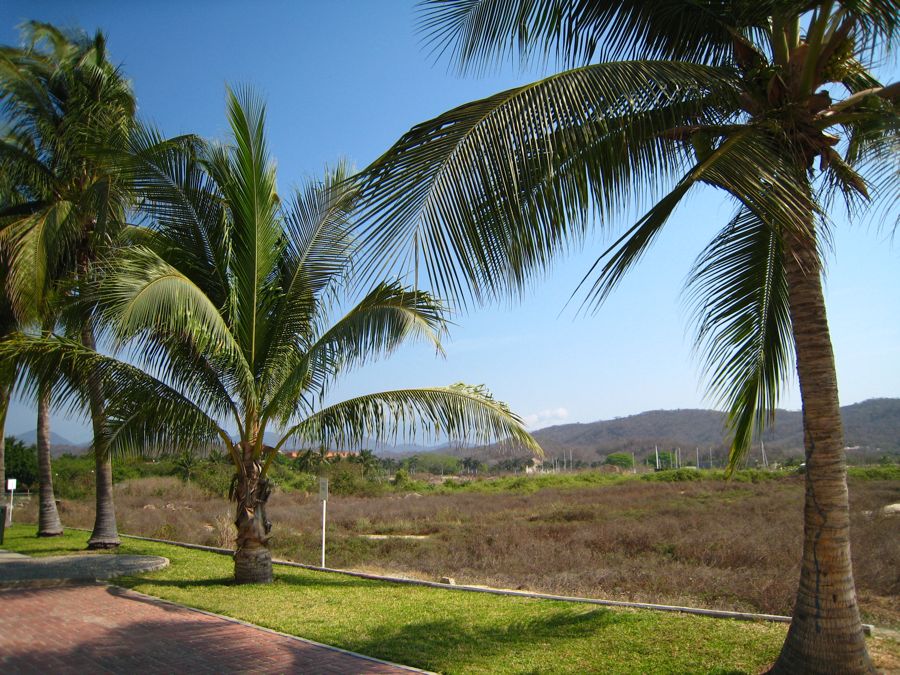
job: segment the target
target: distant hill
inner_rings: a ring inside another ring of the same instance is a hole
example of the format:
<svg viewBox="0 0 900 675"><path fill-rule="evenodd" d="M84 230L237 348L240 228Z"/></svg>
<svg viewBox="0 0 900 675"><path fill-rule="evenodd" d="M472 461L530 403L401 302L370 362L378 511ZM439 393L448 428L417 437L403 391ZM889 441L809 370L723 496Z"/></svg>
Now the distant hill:
<svg viewBox="0 0 900 675"><path fill-rule="evenodd" d="M88 450L89 444L85 443L77 443L55 432L50 431L51 456L56 457L66 454L72 454L76 455L83 454ZM36 445L37 429L26 432L11 435L27 445Z"/></svg>
<svg viewBox="0 0 900 675"><path fill-rule="evenodd" d="M557 425L539 430L533 433L549 457L572 454L573 458L588 462L598 461L614 451L634 452L639 460L651 454L656 446L662 451L681 447L684 457L693 456L696 447L721 459L725 452L726 434L724 429L725 417L723 413L711 410L686 409L650 411L631 416L590 423ZM900 399L873 399L841 408L849 456L894 453L900 453ZM803 454L802 420L800 411L777 410L774 424L762 437L770 461ZM461 452L485 459L499 456L495 447L486 447L476 451L466 450Z"/></svg>

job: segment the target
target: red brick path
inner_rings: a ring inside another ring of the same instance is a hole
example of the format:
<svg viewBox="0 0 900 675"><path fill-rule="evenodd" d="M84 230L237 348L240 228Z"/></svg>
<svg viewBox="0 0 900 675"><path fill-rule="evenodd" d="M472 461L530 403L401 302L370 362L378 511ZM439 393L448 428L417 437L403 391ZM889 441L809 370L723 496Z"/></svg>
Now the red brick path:
<svg viewBox="0 0 900 675"><path fill-rule="evenodd" d="M404 669L182 607L162 602L118 588L93 585L0 591L0 673L160 673L235 673L240 672L341 674L352 673L409 673L411 669Z"/></svg>

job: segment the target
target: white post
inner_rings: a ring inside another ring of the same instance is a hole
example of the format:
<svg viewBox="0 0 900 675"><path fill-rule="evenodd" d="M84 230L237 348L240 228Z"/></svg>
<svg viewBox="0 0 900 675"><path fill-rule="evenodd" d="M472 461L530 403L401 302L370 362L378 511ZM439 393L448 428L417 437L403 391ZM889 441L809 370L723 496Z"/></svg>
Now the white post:
<svg viewBox="0 0 900 675"><path fill-rule="evenodd" d="M322 500L322 529L321 552L321 567L324 568L325 566L325 553L326 531L326 510L327 500Z"/></svg>
<svg viewBox="0 0 900 675"><path fill-rule="evenodd" d="M6 488L10 493L8 514L7 515L7 524L10 525L12 524L12 518L14 502L14 494L17 484L17 479L13 478L8 478Z"/></svg>
<svg viewBox="0 0 900 675"><path fill-rule="evenodd" d="M695 445L696 455L696 466L698 470L700 470L699 455L699 447Z"/></svg>
<svg viewBox="0 0 900 675"><path fill-rule="evenodd" d="M322 502L322 520L321 543L321 567L325 568L325 555L326 533L326 518L328 491L328 479L324 477L320 477L319 480L320 494L320 498Z"/></svg>
<svg viewBox="0 0 900 675"><path fill-rule="evenodd" d="M633 452L632 451L633 469L633 474L636 474L636 464L635 453Z"/></svg>
<svg viewBox="0 0 900 675"><path fill-rule="evenodd" d="M659 455L658 450L658 446L659 445L655 446L656 464L656 470L659 470L660 468Z"/></svg>

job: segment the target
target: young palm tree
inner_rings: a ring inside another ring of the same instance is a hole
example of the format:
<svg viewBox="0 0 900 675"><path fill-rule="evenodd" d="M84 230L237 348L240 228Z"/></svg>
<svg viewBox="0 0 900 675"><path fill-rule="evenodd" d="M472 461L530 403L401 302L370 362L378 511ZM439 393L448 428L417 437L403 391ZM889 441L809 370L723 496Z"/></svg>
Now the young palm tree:
<svg viewBox="0 0 900 675"><path fill-rule="evenodd" d="M897 0L857 1L669 0L651 2L587 0L436 0L424 3L424 26L437 53L448 52L465 67L518 52L522 57L555 58L572 68L539 81L469 103L413 128L365 172L362 183L363 231L370 271L423 255L433 287L446 297L482 300L521 286L561 250L579 241L593 221L603 228L634 204L648 202L650 209L606 250L586 277L588 303L597 306L653 242L682 198L697 185L721 189L736 203L736 215L700 255L689 281L713 395L727 408L732 431L731 466L745 454L754 432L769 422L795 356L802 397L807 469L804 541L800 583L790 630L775 672L871 672L860 621L850 559L847 484L835 370L821 284L822 255L832 223L827 215L836 194L844 199L849 212L858 213L882 196L895 200L898 181L898 84L883 86L868 69L882 51L895 46L900 10Z"/></svg>
<svg viewBox="0 0 900 675"><path fill-rule="evenodd" d="M351 243L347 229L352 198L341 168L322 185L310 185L283 203L276 191L275 171L264 142L264 109L249 93L229 94L228 111L233 137L232 145L201 148L198 160L178 151L145 175L146 209L153 213L152 228L140 234L140 243L119 251L105 263L93 291L104 324L137 366L103 356L67 340L15 338L0 353L15 353L36 373L61 372L70 380L62 398L78 398L78 376L91 372L104 391L110 423L105 440L112 451L153 446L168 449L225 446L237 471L231 495L237 504L235 574L237 582L269 582L272 572L266 504L272 487L266 473L285 442L295 438L308 447L360 447L364 439L428 433L458 438L473 435L478 442L507 441L541 452L515 415L481 388L462 385L381 392L322 407L323 399L340 372L390 353L408 339L426 339L440 351L440 334L446 329L441 307L429 294L382 282L334 322L328 316L347 273ZM274 444L267 444L266 432L277 432ZM236 439L229 433L228 424L237 429Z"/></svg>
<svg viewBox="0 0 900 675"><path fill-rule="evenodd" d="M117 175L108 151L126 146L135 124L135 100L129 83L107 58L104 36L66 33L50 25L34 22L25 25L23 48L0 47L0 116L5 126L0 149L0 171L22 199L0 205L0 243L9 253L9 294L18 313L31 313L47 305L47 295L56 291L61 282L83 282L91 277L96 260L124 225L130 186ZM91 412L96 462L96 518L88 548L105 548L119 545L112 493L111 463L102 441L105 426L104 403L96 386L87 401ZM81 304L82 313L76 320L83 344L92 348L96 345L91 306ZM48 383L38 411L47 420ZM44 447L47 435L39 433L39 447ZM41 504L53 503L52 495Z"/></svg>

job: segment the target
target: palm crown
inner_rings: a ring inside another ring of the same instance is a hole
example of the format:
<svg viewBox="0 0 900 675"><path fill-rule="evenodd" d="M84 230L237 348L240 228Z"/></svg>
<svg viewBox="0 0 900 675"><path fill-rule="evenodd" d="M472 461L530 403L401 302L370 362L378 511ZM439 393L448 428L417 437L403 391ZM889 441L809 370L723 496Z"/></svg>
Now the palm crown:
<svg viewBox="0 0 900 675"><path fill-rule="evenodd" d="M651 245L683 197L700 185L718 187L736 201L736 213L700 256L689 279L712 392L730 411L735 434L732 461L741 459L754 431L775 408L779 386L790 369L792 350L783 254L784 236L819 247L830 225L826 210L837 193L851 209L896 194L899 86L881 86L862 61L896 36L897 3L763 2L522 2L511 0L463 0L424 3L423 22L436 52L450 52L464 68L515 52L528 59L551 56L575 68L462 106L413 128L364 173L361 191L366 217L361 220L370 271L401 263L410 248L423 258L433 287L448 298L484 300L521 287L559 253L582 240L593 215L603 228L636 203L650 203L647 212L602 253L582 284L588 305L598 305Z"/></svg>
<svg viewBox="0 0 900 675"><path fill-rule="evenodd" d="M135 100L129 83L107 59L104 36L69 35L50 25L33 22L26 26L25 34L30 46L24 49L0 47L0 104L6 125L0 147L4 199L0 206L0 244L10 252L8 290L19 314L28 315L41 308L54 282L79 268L84 277L88 262L115 236L123 221L129 199L127 185L111 170L103 149L124 148L134 127Z"/></svg>

